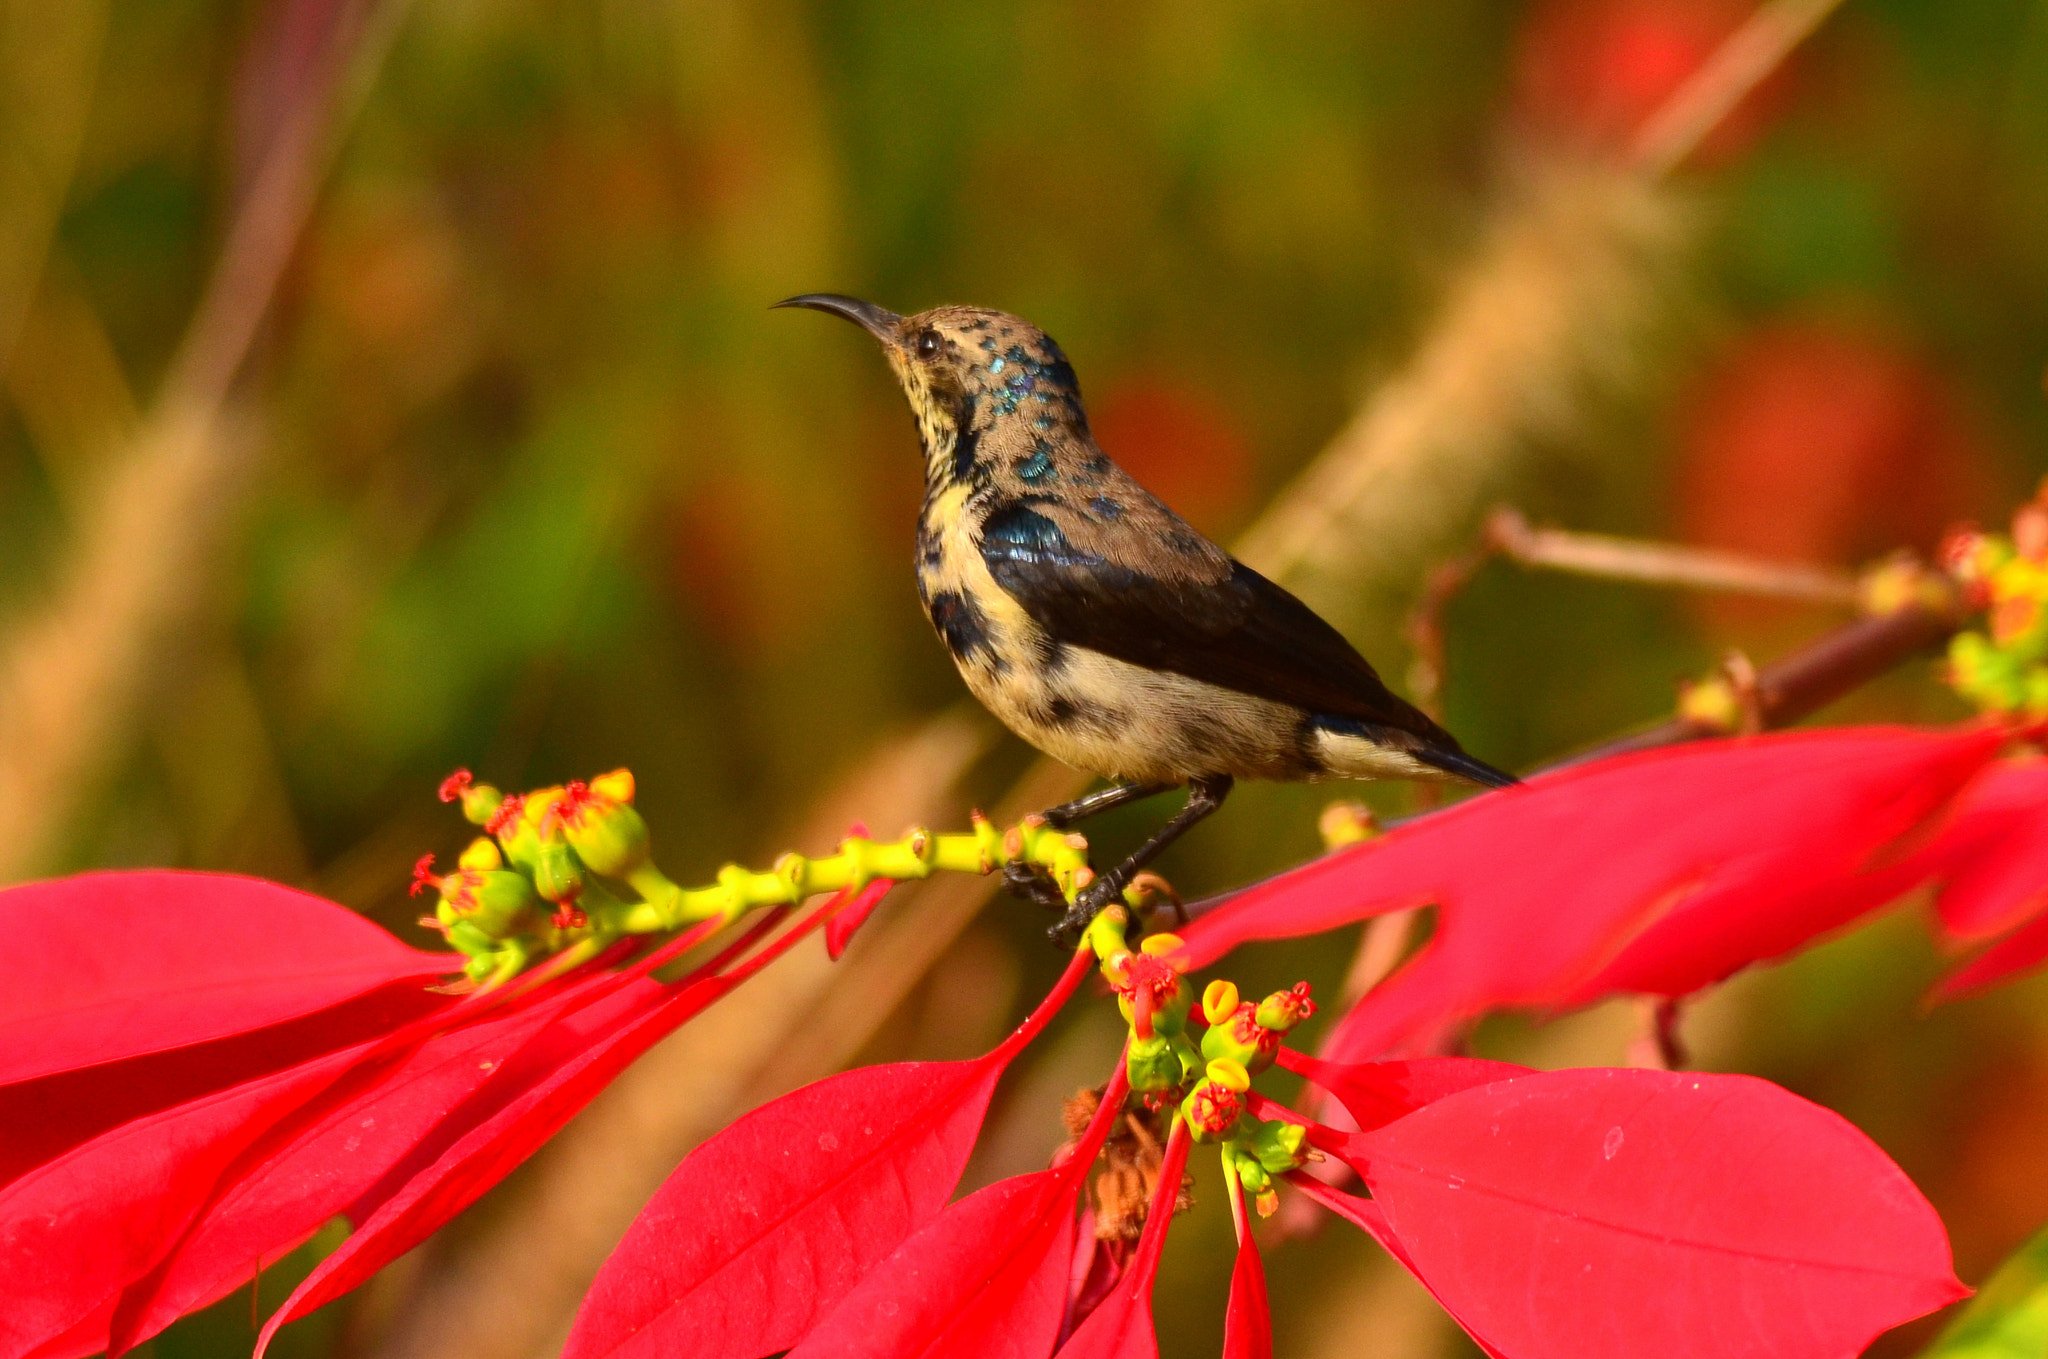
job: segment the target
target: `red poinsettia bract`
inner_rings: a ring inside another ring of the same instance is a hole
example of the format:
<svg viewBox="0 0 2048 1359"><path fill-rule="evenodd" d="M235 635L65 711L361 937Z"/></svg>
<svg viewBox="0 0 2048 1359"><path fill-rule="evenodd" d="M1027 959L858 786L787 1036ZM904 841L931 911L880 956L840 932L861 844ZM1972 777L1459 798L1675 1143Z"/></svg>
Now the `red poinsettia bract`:
<svg viewBox="0 0 2048 1359"><path fill-rule="evenodd" d="M1286 1178L1376 1237L1491 1354L1514 1359L1631 1359L1644 1354L1851 1356L1883 1330L1963 1297L1940 1220L1892 1161L1842 1118L1755 1078L1623 1069L1543 1072L1457 1057L1356 1065L1323 1062L1282 1051L1282 1061L1327 1086L1364 1132L1322 1127L1250 1093L1246 1110L1306 1125L1311 1143L1356 1168L1374 1195L1359 1199L1297 1172ZM1074 971L1014 1038L979 1061L877 1068L833 1077L758 1110L687 1157L607 1263L578 1318L566 1359L622 1359L686 1353L698 1359L743 1359L787 1347L793 1359L961 1354L1067 1359L1156 1359L1151 1292L1202 1105L1183 1104L1164 1147L1141 1238L1108 1288L1086 1288L1075 1239L1089 1218L1082 1192L1114 1123L1135 1115L1121 1063L1078 1139L1045 1170L997 1182L948 1205L997 1073L1075 987ZM1240 1237L1224 1327L1227 1359L1271 1355L1264 1275L1241 1189L1226 1157L1227 1192Z"/></svg>
<svg viewBox="0 0 2048 1359"><path fill-rule="evenodd" d="M629 968L540 972L492 992L456 998L431 988L464 960L410 949L347 909L273 884L223 875L150 872L91 875L0 892L0 905L20 937L37 943L0 957L0 1014L13 1038L0 1074L0 1297L0 1357L54 1359L106 1350L117 1355L250 1279L339 1213L357 1228L275 1315L265 1333L343 1292L429 1235L535 1149L633 1058L786 946L794 931L736 966L737 946L691 976L664 985L647 974L698 940L687 935Z"/></svg>
<svg viewBox="0 0 2048 1359"><path fill-rule="evenodd" d="M1299 1173L1292 1182L1378 1239L1489 1353L1517 1359L1592 1359L1649 1354L1855 1355L1881 1331L1963 1297L1940 1220L1895 1164L1846 1120L1765 1082L1744 1076L1623 1069L1531 1072L1447 1093L1407 1115L1379 1124L1354 1107L1366 1131L1316 1139L1360 1173L1373 1195L1361 1200ZM1332 1086L1376 1084L1371 1065L1344 1069ZM1439 1060L1424 1059L1397 1067L1403 1084Z"/></svg>
<svg viewBox="0 0 2048 1359"><path fill-rule="evenodd" d="M1715 743L1582 765L1464 805L1234 894L1177 938L1124 946L1122 907L1106 914L1057 990L1012 1039L980 1060L851 1071L758 1110L697 1149L659 1194L598 1279L570 1343L570 1356L967 1353L1103 1356L1152 1353L1150 1295L1191 1144L1219 1147L1240 1242L1225 1325L1228 1355L1268 1353L1264 1274L1248 1225L1283 1177L1372 1232L1495 1354L1667 1353L1682 1332L1699 1352L1738 1352L1768 1332L1787 1354L1836 1355L1956 1295L1939 1221L1883 1155L1834 1115L1746 1078L1628 1072L1541 1073L1461 1058L1386 1062L1497 1006L1570 1006L1619 989L1674 997L1791 950L1931 880L1952 935L2001 939L1950 983L1982 986L2048 955L2044 765L1995 759L2009 733L1990 727L1943 732L1857 728ZM0 1359L119 1353L248 1279L338 1213L356 1228L273 1316L263 1335L341 1294L437 1229L537 1147L636 1055L821 923L857 923L887 882L832 903L765 944L782 907L689 977L663 984L651 973L716 927L694 930L628 967L632 943L576 969L559 963L459 1000L427 987L461 960L406 948L343 908L269 884L206 874L95 875L0 894L33 949L0 963L0 1008L16 1041L0 1062L0 1297ZM1055 1164L950 1203L999 1075L1083 981L1092 948L1132 1027L1125 1060ZM1196 1014L1183 972L1244 940L1299 935L1424 903L1441 908L1433 941L1337 1024L1320 1061L1281 1046L1310 1006L1304 989L1251 1003L1216 981ZM1338 1100L1343 1130L1271 1107L1249 1084L1276 1056ZM1357 1200L1296 1173L1310 1145L1356 1169L1374 1196Z"/></svg>
<svg viewBox="0 0 2048 1359"><path fill-rule="evenodd" d="M2048 761L2037 757L1999 762L1983 774L1958 799L1949 821L1910 865L1939 883L1935 907L1945 935L1958 946L1989 945L1939 983L1935 998L1950 999L1987 988L2048 961L2048 814Z"/></svg>
<svg viewBox="0 0 2048 1359"><path fill-rule="evenodd" d="M1681 997L1754 962L1780 956L1899 897L1936 868L1911 845L1996 756L2007 735L1996 727L1939 732L1889 728L1824 729L1659 749L1573 767L1459 805L1236 893L1184 930L1191 966L1202 966L1242 942L1315 933L1399 909L1435 904L1440 912L1434 937L1399 973L1365 996L1329 1035L1326 1056L1354 1061L1427 1048L1444 1029L1498 1007L1557 1008L1619 991Z"/></svg>

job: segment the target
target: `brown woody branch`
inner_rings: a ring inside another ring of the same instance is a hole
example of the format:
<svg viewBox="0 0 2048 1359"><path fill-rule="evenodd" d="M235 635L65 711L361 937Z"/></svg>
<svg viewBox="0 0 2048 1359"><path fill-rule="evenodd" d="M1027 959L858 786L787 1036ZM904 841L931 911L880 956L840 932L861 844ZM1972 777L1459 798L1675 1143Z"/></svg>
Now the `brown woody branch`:
<svg viewBox="0 0 2048 1359"><path fill-rule="evenodd" d="M1951 637L1961 623L1959 616L1913 604L1890 614L1862 618L1821 636L1811 644L1755 671L1753 704L1760 728L1769 730L1797 722L1917 655L1928 653ZM1717 724L1680 716L1611 740L1562 761L1556 767L1638 750L1730 734Z"/></svg>

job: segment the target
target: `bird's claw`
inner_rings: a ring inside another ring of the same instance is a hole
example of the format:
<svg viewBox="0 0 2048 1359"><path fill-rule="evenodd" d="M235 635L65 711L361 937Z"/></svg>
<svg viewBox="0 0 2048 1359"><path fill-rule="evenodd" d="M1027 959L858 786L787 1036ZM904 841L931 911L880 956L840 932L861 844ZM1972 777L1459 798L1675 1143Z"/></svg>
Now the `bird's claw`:
<svg viewBox="0 0 2048 1359"><path fill-rule="evenodd" d="M1026 901L1033 902L1048 910L1065 913L1069 904L1044 866L1020 859L1011 859L1003 865L1003 889L1010 895Z"/></svg>
<svg viewBox="0 0 2048 1359"><path fill-rule="evenodd" d="M1059 921L1047 931L1053 942L1064 950L1077 947L1082 936L1096 915L1121 895L1121 888L1113 876L1106 875L1097 878L1081 892Z"/></svg>

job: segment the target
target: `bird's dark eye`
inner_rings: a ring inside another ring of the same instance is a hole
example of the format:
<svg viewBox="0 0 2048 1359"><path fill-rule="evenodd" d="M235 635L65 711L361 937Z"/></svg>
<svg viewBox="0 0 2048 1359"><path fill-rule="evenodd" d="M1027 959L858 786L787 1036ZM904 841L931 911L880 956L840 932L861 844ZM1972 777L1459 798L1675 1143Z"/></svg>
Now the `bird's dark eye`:
<svg viewBox="0 0 2048 1359"><path fill-rule="evenodd" d="M920 332L915 342L915 350L918 357L924 360L930 360L938 355L942 346L942 339L936 330L928 328Z"/></svg>

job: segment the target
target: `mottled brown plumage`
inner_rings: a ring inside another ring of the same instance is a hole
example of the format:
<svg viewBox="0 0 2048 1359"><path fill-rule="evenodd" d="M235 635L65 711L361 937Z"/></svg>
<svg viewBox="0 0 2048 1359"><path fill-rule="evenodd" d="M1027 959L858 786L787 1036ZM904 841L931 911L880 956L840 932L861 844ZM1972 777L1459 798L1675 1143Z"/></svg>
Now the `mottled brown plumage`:
<svg viewBox="0 0 2048 1359"><path fill-rule="evenodd" d="M1174 785L1190 785L1189 806L1132 858L1103 874L1064 924L1084 920L1182 829L1218 806L1235 778L1457 777L1496 786L1513 780L1465 754L1450 734L1391 691L1345 638L1292 595L1230 557L1137 483L1093 442L1073 369L1048 335L1016 317L982 309L943 306L908 318L835 294L787 301L852 319L878 338L911 404L927 465L916 560L920 598L971 691L1013 730L1065 763L1122 781L1122 786L1047 813L1059 823Z"/></svg>

